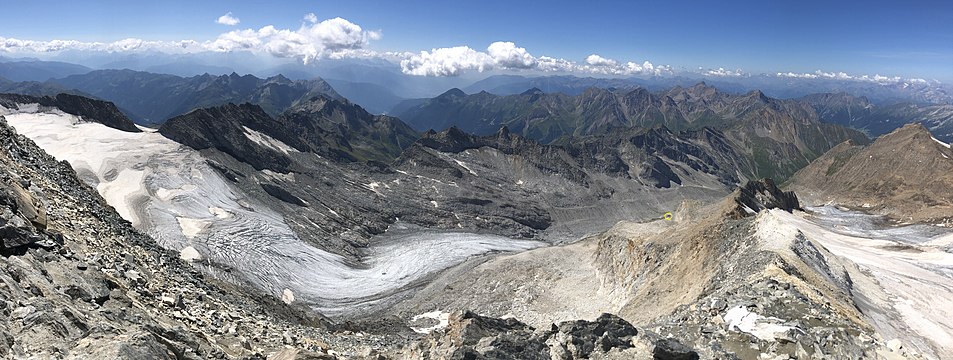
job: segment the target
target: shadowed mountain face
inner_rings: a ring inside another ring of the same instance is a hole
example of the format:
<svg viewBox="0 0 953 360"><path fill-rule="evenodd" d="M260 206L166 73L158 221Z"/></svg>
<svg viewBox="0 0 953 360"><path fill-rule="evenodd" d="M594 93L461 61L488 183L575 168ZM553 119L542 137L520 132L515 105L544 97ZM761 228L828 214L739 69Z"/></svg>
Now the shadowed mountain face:
<svg viewBox="0 0 953 360"><path fill-rule="evenodd" d="M264 79L250 75L240 76L236 74L216 76L206 74L187 78L177 76L125 70L101 70L82 75L75 75L51 81L65 87L76 89L113 102L133 115L135 121L146 124L160 124L169 118L186 113L195 109L232 103L248 102L259 105L269 114L274 116L300 101L322 94L338 100L344 99L321 79L292 81L280 75Z"/></svg>
<svg viewBox="0 0 953 360"><path fill-rule="evenodd" d="M674 131L702 129L706 127L719 130L755 162L757 176L783 179L835 145L847 139L865 143L865 137L861 133L835 125L820 122L816 111L805 102L773 99L756 90L744 95L730 95L703 83L687 88L677 87L662 93L653 93L641 88L619 91L591 88L577 96L545 93L535 88L518 95L498 96L483 92L469 96L455 88L435 98L408 107L397 115L419 130L440 129L455 126L466 132L488 134L503 126L509 127L513 132L544 143L552 142L564 136L583 136L607 134L620 129L664 126Z"/></svg>
<svg viewBox="0 0 953 360"><path fill-rule="evenodd" d="M800 171L792 177L788 186L812 204L836 203L847 206L867 209L904 221L949 221L953 216L953 162L953 153L948 145L936 141L924 126L917 124L909 124L881 137L870 145L862 146L849 142L842 143Z"/></svg>
<svg viewBox="0 0 953 360"><path fill-rule="evenodd" d="M158 130L165 136L196 149L216 148L260 170L268 168L280 172L289 172L291 161L288 156L288 151L301 151L314 153L338 162L365 161L371 160L389 162L418 138L419 134L398 119L391 117L371 114L354 104L320 95L302 101L276 118L272 118L260 106L247 103L240 105L230 104L212 108L201 109L170 119Z"/></svg>
<svg viewBox="0 0 953 360"><path fill-rule="evenodd" d="M953 141L953 105L945 104L932 104L900 103L884 105L876 105L871 103L864 97L859 97L844 93L825 93L806 96L800 99L806 102L816 109L823 121L859 129L874 137L889 133L909 123L921 123L926 127L940 140L948 142Z"/></svg>
<svg viewBox="0 0 953 360"><path fill-rule="evenodd" d="M141 132L139 128L116 107L113 103L65 93L54 96L44 96L40 97L14 94L0 94L0 105L8 109L18 109L21 104L37 104L44 107L57 108L69 114L78 116L87 121L98 122L115 129L130 132Z"/></svg>

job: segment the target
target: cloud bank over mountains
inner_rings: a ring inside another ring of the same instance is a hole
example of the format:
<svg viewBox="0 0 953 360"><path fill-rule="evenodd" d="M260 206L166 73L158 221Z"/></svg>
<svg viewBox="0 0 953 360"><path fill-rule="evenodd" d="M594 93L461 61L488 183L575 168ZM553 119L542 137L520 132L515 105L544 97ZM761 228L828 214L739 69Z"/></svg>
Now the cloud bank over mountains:
<svg viewBox="0 0 953 360"><path fill-rule="evenodd" d="M584 63L548 56L535 56L513 42L500 41L490 44L485 50L479 51L466 46L439 48L417 52L379 52L367 48L370 42L382 38L382 31L366 30L359 25L339 17L319 21L314 13L304 15L302 25L297 29L280 29L271 24L256 30L249 28L225 32L210 40L153 41L134 38L129 38L111 42L88 42L72 40L29 40L0 37L0 53L40 55L65 51L86 51L111 53L157 51L175 54L186 53L247 51L276 57L297 59L307 64L321 59L362 58L382 58L399 63L404 74L423 76L458 76L468 71L513 70L534 70L544 72L584 73L610 75L659 75L672 73L671 67L666 65L654 65L650 62L622 62L591 54ZM241 19L229 12L216 19L216 23L229 26L239 25Z"/></svg>
<svg viewBox="0 0 953 360"><path fill-rule="evenodd" d="M193 40L157 41L129 38L111 42L88 42L72 40L29 40L0 37L0 54L40 55L70 51L125 53L156 51L172 54L215 52L223 53L244 51L281 58L299 60L306 64L325 59L366 58L378 58L398 63L402 72L409 75L442 77L462 75L467 72L481 72L497 70L528 71L547 73L570 73L587 75L628 76L638 75L649 76L671 75L675 73L672 66L644 61L622 61L592 54L580 62L552 56L535 56L526 49L510 41L493 42L483 50L474 49L466 45L440 48L416 52L380 52L369 48L371 42L382 38L381 30L368 30L346 19L338 17L321 20L313 13L305 14L298 29L281 29L269 24L256 30L251 28L232 30L218 35L215 39L202 41ZM852 75L842 72L827 72L819 70L813 73L778 72L766 75L784 78L822 79L884 83L928 83L923 79L909 79L876 75ZM720 67L716 69L698 69L697 73L710 77L748 77L752 75L739 69L731 70ZM219 25L236 26L242 21L229 11L215 20Z"/></svg>
<svg viewBox="0 0 953 360"><path fill-rule="evenodd" d="M623 63L594 54L589 56L583 64L564 59L545 56L535 57L524 48L518 47L512 42L494 42L487 47L486 51L478 51L466 46L433 49L408 56L400 61L402 71L407 74L426 76L457 76L466 71L513 70L535 70L545 72L583 73L609 75L653 75L672 74L671 67L664 65L656 66L647 61L640 64L632 62Z"/></svg>

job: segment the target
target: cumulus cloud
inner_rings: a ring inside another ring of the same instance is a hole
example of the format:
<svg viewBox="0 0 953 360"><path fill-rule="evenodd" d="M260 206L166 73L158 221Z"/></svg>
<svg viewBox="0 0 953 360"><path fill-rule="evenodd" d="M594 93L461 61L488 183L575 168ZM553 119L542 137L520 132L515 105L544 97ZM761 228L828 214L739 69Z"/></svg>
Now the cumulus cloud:
<svg viewBox="0 0 953 360"><path fill-rule="evenodd" d="M656 65L648 61L640 63L634 62L623 62L608 58L603 57L597 54L591 54L585 60L585 64L578 64L574 66L574 71L596 74L625 76L630 75L658 75L672 73L671 67L667 65Z"/></svg>
<svg viewBox="0 0 953 360"><path fill-rule="evenodd" d="M131 38L110 42L84 42L72 40L35 41L0 37L0 53L25 53L37 55L68 50L114 52L141 52L155 50L174 54L204 52L231 52L244 51L277 57L298 59L307 64L320 59L379 58L399 63L404 74L423 76L458 76L467 71L520 70L559 73L579 73L613 75L658 75L672 72L668 65L656 65L648 61L638 62L624 62L592 54L580 62L549 56L535 56L525 49L510 41L493 42L484 50L463 46L440 48L417 52L378 52L367 48L370 43L383 37L380 31L366 30L359 25L339 17L321 20L312 12L302 16L302 21L297 29L285 29L270 25L255 29L249 28L227 31L210 40L153 41ZM228 25L238 24L240 20L231 13L225 13L217 22Z"/></svg>
<svg viewBox="0 0 953 360"><path fill-rule="evenodd" d="M605 67L612 67L617 65L617 62L614 60L605 58L596 54L592 54L585 59L586 63L592 66Z"/></svg>
<svg viewBox="0 0 953 360"><path fill-rule="evenodd" d="M219 17L216 21L218 24L229 25L227 26L232 26L236 25L240 23L240 19L234 16L233 16L231 12L229 12Z"/></svg>
<svg viewBox="0 0 953 360"><path fill-rule="evenodd" d="M535 67L538 63L537 59L527 52L524 48L518 47L512 42L494 42L487 48L487 53L493 60L496 65L503 68L520 69L529 69Z"/></svg>
<svg viewBox="0 0 953 360"><path fill-rule="evenodd" d="M257 30L247 29L230 31L207 43L207 48L212 51L226 52L243 50L264 52L280 58L297 58L306 63L325 57L333 57L349 50L356 50L364 48L372 40L381 39L380 31L367 31L358 25L340 17L324 20L319 22L313 14L309 14L305 17L306 23L296 30L278 29L271 25L263 27Z"/></svg>
<svg viewBox="0 0 953 360"><path fill-rule="evenodd" d="M246 51L264 53L283 58L297 58L306 63L322 58L339 58L353 56L374 56L375 52L365 49L370 41L381 39L380 31L369 31L343 18L335 18L319 21L313 13L305 16L306 23L296 30L282 29L269 25L256 30L250 29L233 30L220 35L213 40L200 42L192 40L172 41L152 41L131 38L108 43L67 40L36 41L0 37L0 52L41 54L68 50L118 52L128 52L156 50L172 53L180 53L210 51L219 52ZM220 22L228 23L230 18L237 24L239 20L229 13L220 18Z"/></svg>
<svg viewBox="0 0 953 360"><path fill-rule="evenodd" d="M493 60L488 54L476 51L466 46L460 46L456 47L432 49L430 52L426 51L421 52L401 61L401 69L406 74L422 76L459 76L463 71L474 70L482 72L491 68Z"/></svg>
<svg viewBox="0 0 953 360"><path fill-rule="evenodd" d="M745 77L750 75L746 73L740 69L732 70L728 70L720 67L717 69L709 69L706 71L699 71L704 75L714 77ZM700 67L699 70L703 70Z"/></svg>
<svg viewBox="0 0 953 360"><path fill-rule="evenodd" d="M859 81L883 84L895 84L899 83L922 84L928 83L927 79L913 78L908 79L897 76L891 77L885 76L878 74L872 75L851 75L844 72L826 72L821 70L817 70L812 73L779 72L775 75L779 77L809 79L824 79L850 81Z"/></svg>
<svg viewBox="0 0 953 360"><path fill-rule="evenodd" d="M538 58L537 69L541 71L548 72L571 72L576 68L576 64L571 61L565 59L559 58L555 58L546 56L542 56Z"/></svg>
<svg viewBox="0 0 953 360"><path fill-rule="evenodd" d="M156 50L174 53L205 51L205 47L200 43L192 40L170 41L150 41L134 38L129 38L111 42L83 42L72 40L61 40L39 41L0 37L0 52L13 53L29 53L33 54L52 53L68 50L112 52L129 52L149 50Z"/></svg>
<svg viewBox="0 0 953 360"><path fill-rule="evenodd" d="M496 69L535 69L539 64L539 60L532 55L524 48L518 47L512 42L494 42L488 46L486 52L478 51L466 46L462 46L446 48L437 48L408 56L400 62L402 71L406 74L422 76L457 76L466 71L476 71L481 72Z"/></svg>
<svg viewBox="0 0 953 360"><path fill-rule="evenodd" d="M655 65L648 61L642 63L630 62L621 62L594 54L587 57L583 64L564 59L545 56L535 57L525 50L511 42L494 42L488 47L486 52L477 51L465 46L433 49L408 56L401 61L401 68L405 74L425 76L456 76L466 71L485 71L497 69L508 70L534 70L546 72L576 72L609 75L658 75L672 72L669 65Z"/></svg>

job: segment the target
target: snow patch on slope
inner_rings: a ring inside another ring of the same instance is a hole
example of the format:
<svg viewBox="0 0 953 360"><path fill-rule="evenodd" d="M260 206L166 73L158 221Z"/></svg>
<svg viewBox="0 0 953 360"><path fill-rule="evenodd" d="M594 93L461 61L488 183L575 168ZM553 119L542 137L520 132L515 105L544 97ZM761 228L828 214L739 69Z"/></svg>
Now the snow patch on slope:
<svg viewBox="0 0 953 360"><path fill-rule="evenodd" d="M790 331L797 331L795 327L782 325L783 320L772 317L765 317L750 311L746 307L738 306L727 311L724 318L728 325L729 330L735 330L751 334L762 340L770 341L774 341Z"/></svg>
<svg viewBox="0 0 953 360"><path fill-rule="evenodd" d="M931 137L932 139L933 140L939 144L945 147L950 148L950 144L948 144L934 137Z"/></svg>
<svg viewBox="0 0 953 360"><path fill-rule="evenodd" d="M242 126L246 137L250 140L260 145L276 150L280 151L286 154L290 152L297 152L296 150L283 142L263 133L256 131L245 126Z"/></svg>
<svg viewBox="0 0 953 360"><path fill-rule="evenodd" d="M759 236L764 243L782 247L793 236L799 235L824 247L833 254L855 263L864 273L850 276L868 276L874 281L865 282L854 277L852 292L863 295L878 314L872 323L886 338L899 337L923 354L935 353L938 358L953 358L953 253L936 246L950 241L950 234L933 235L933 240L925 240L921 234L913 233L906 229L916 227L891 227L877 230L864 223L866 215L855 213L845 214L843 226L826 218L839 213L827 211L818 217L792 214L783 211L771 210L760 215ZM871 287L863 287L861 283L876 284Z"/></svg>

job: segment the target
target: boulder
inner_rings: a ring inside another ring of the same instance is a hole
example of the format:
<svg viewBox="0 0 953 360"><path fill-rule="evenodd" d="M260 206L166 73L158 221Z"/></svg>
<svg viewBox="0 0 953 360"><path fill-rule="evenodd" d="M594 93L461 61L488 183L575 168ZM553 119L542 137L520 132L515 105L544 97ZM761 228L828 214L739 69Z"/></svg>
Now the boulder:
<svg viewBox="0 0 953 360"><path fill-rule="evenodd" d="M674 339L668 338L670 339L661 339L657 341L653 353L653 359L658 360L695 360L699 359L699 354L689 347Z"/></svg>

